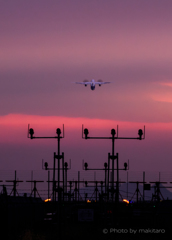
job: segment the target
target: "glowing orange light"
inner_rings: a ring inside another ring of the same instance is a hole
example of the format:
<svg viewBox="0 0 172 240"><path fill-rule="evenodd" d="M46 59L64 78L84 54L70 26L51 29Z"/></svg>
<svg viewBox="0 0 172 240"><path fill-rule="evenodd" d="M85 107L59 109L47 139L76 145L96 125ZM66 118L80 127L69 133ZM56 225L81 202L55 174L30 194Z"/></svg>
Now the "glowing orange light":
<svg viewBox="0 0 172 240"><path fill-rule="evenodd" d="M89 200L87 200L87 203L91 203L91 201Z"/></svg>
<svg viewBox="0 0 172 240"><path fill-rule="evenodd" d="M48 202L52 200L49 198L50 199L45 199L44 202Z"/></svg>
<svg viewBox="0 0 172 240"><path fill-rule="evenodd" d="M127 199L123 199L123 202L127 202L125 203L129 204L129 201Z"/></svg>

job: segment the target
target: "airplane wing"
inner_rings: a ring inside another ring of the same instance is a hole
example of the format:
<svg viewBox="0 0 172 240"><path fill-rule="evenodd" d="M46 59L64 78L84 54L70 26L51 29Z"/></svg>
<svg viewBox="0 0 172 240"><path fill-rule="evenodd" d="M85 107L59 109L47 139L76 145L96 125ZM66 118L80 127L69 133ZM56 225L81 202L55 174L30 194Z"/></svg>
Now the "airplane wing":
<svg viewBox="0 0 172 240"><path fill-rule="evenodd" d="M74 82L77 84L91 84L91 82Z"/></svg>
<svg viewBox="0 0 172 240"><path fill-rule="evenodd" d="M95 82L95 84L100 84L98 85L103 84L107 84L112 82Z"/></svg>

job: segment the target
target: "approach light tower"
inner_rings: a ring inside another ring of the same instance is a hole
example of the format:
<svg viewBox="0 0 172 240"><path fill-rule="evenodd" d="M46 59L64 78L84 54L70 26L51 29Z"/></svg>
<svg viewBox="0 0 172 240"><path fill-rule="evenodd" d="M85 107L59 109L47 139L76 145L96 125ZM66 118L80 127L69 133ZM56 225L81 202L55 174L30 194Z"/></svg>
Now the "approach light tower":
<svg viewBox="0 0 172 240"><path fill-rule="evenodd" d="M119 175L118 158L118 152L115 156L115 149L114 147L115 139L134 139L141 140L145 139L145 125L144 128L144 133L141 128L140 130L139 128L138 133L139 137L134 137L136 138L130 137L118 137L118 125L117 128L117 136L115 129L111 129L111 137L90 137L88 136L89 132L87 128L84 129L83 124L82 127L82 138L89 139L111 139L112 141L112 154L108 153L108 189L108 199L109 197L109 179L110 161L111 158L112 162L112 186L111 190L112 194L112 200L113 202L113 198L114 192L115 192L116 192L115 197L115 201L118 202L119 202ZM118 171L117 172L116 190L116 191L114 191L114 170ZM118 160L116 161L117 165L117 167L115 170L114 165L114 160ZM86 136L84 137L83 138L83 133Z"/></svg>
<svg viewBox="0 0 172 240"><path fill-rule="evenodd" d="M57 188L58 194L58 202L61 198L61 194L60 183L60 159L62 159L62 165L64 168L64 154L63 152L61 156L60 153L60 139L63 138L64 138L64 124L63 127L63 136L61 136L61 129L59 128L56 129L56 132L57 136L51 137L36 137L34 136L34 132L33 128L29 128L29 124L28 126L28 138L33 139L57 139L57 153L58 154L54 153L54 157L53 172L53 201L55 201L56 197L56 188L55 173L55 169L56 171L55 164L57 158L58 162L58 169L57 167L58 173L58 190ZM63 173L64 175L64 170ZM63 177L64 179L64 176Z"/></svg>

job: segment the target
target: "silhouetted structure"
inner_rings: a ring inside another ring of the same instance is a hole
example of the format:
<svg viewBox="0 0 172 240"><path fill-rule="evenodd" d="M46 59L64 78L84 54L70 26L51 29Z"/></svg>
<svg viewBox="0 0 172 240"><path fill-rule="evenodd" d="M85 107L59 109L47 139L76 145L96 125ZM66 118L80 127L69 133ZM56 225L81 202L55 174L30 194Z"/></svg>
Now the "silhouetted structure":
<svg viewBox="0 0 172 240"><path fill-rule="evenodd" d="M23 196L19 196L18 189L18 183L23 182L17 179L17 174L16 170L14 180L6 180L6 182L12 182L10 196L8 193L7 185L2 184L2 190L0 196L0 208L5 225L16 231L18 226L24 227L29 226L33 227L44 226L45 231L49 232L56 233L55 239L65 239L65 235L67 226L75 226L76 229L79 229L78 224L85 222L96 229L102 228L103 229L107 226L118 229L138 228L158 228L161 223L164 228L169 225L170 220L172 216L172 201L165 201L163 195L160 190L161 188L160 183L167 183L158 181L154 182L155 186L150 185L151 182L147 182L145 178L145 172L143 172L143 181L128 181L128 173L127 176L127 182L119 180L119 171L129 171L129 163L125 162L123 168L119 168L119 154L115 152L115 139L132 139L141 140L145 138L145 128L144 132L139 128L138 133L139 137L131 138L118 137L118 126L116 131L112 128L110 137L89 137L88 129L82 129L82 138L89 139L110 139L112 142L112 152L108 154L108 159L103 168L89 168L88 163L83 161L82 169L86 171L103 171L103 179L97 180L94 173L94 180L83 179L79 170L75 179L68 179L68 170L71 169L71 163L64 162L64 153L60 151L60 141L64 136L64 126L63 129L63 136L61 136L61 131L58 127L56 131L57 136L51 137L35 137L33 129L28 127L28 137L31 139L46 139L48 138L57 139L57 153L54 151L53 168L48 167L48 162L42 161L42 169L48 172L48 177L47 181L48 185L48 199L44 202L41 198L40 190L38 189L39 183L43 183L43 180L36 180L31 179L26 181L34 184L29 194L25 192ZM136 189L130 200L124 198L124 194L120 189L120 183L127 183L127 198L128 196L128 183L136 183ZM150 201L145 201L145 190L151 192L154 187L154 192ZM143 196L141 193L139 183L143 184ZM116 182L114 179L114 174L116 170L117 176ZM53 176L51 181L50 176L51 170ZM136 202L132 199L136 196ZM52 189L50 186L52 183ZM116 189L114 186L116 183ZM139 202L139 196L141 197Z"/></svg>
<svg viewBox="0 0 172 240"><path fill-rule="evenodd" d="M127 163L124 163L124 169L119 169L118 158L118 153L115 155L114 145L115 141L115 139L128 139L126 140L136 139L141 140L145 138L145 126L144 128L144 132L140 129L139 128L138 133L139 137L135 138L127 137L118 137L118 125L117 128L117 137L116 135L115 137L116 133L115 129L112 129L111 132L112 137L90 137L88 136L89 132L87 128L83 129L83 124L82 127L82 138L84 138L83 136L83 132L85 136L85 139L111 139L112 141L112 154L108 153L108 173L107 190L107 197L109 200L109 192L111 192L112 200L113 202L113 197L115 192L115 201L118 202L119 202L119 170L127 170ZM112 180L111 178L112 184L110 189L109 187L109 182L110 164L110 160L112 160ZM114 170L118 171L117 172L116 190L114 190ZM115 170L114 165L114 160L116 160L116 164L117 168ZM86 166L86 171L87 169L87 164Z"/></svg>

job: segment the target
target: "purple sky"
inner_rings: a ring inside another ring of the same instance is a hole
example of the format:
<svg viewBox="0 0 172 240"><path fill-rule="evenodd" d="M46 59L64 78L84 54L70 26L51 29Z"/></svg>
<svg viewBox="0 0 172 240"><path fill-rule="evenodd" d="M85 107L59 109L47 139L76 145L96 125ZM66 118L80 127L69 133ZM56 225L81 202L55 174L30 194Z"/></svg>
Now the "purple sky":
<svg viewBox="0 0 172 240"><path fill-rule="evenodd" d="M29 122L34 129L37 136L54 136L57 128L65 124L65 137L61 143L61 149L65 154L65 161L72 160L72 170L78 170L82 169L82 159L89 162L91 167L102 167L111 149L111 141L81 139L81 124L89 128L90 136L110 136L111 128L115 128L119 123L119 136L136 137L139 128L146 126L146 139L142 141L116 140L116 150L119 154L120 166L130 158L130 170L143 170L170 171L172 166L171 160L172 152L171 144L172 136L172 52L171 48L172 38L171 24L172 20L172 0L146 0L142 1L134 0L107 0L89 0L85 1L77 0L48 0L32 0L28 1L14 0L0 1L0 135L1 169L40 169L43 158L51 164L53 160L53 153L56 149L56 141L34 140L27 139L27 126ZM96 87L95 91L91 91L89 86L75 85L74 81L82 81L86 79L100 79L113 83L100 87Z"/></svg>

